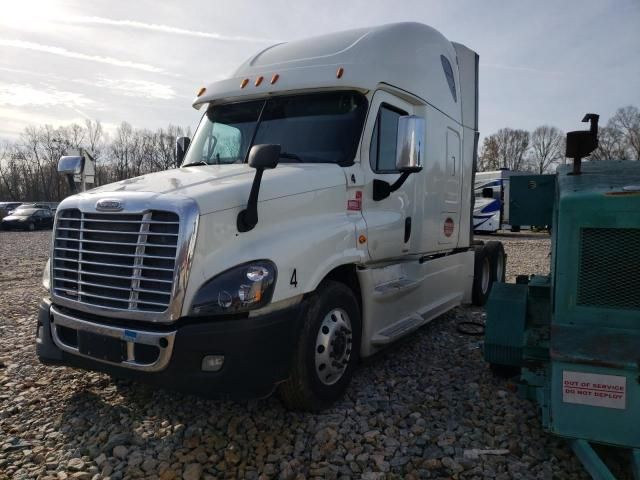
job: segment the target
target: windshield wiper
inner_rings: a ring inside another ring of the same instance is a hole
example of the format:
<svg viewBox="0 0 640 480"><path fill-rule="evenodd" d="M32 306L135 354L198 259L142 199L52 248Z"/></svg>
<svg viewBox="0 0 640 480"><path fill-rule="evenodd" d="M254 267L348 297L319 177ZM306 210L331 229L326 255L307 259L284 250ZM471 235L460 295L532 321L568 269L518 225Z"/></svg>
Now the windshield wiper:
<svg viewBox="0 0 640 480"><path fill-rule="evenodd" d="M197 162L193 162L182 166L182 167L197 166L209 165L207 162L203 161L199 161Z"/></svg>
<svg viewBox="0 0 640 480"><path fill-rule="evenodd" d="M285 152L280 152L280 157L282 158L294 160L301 163L303 162L302 158L296 154Z"/></svg>

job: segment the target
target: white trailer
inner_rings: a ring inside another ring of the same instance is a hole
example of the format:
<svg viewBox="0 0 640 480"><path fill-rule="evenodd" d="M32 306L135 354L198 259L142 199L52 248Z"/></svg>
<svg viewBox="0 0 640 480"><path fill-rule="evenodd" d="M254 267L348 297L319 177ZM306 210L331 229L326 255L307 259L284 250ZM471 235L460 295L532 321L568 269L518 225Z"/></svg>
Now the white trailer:
<svg viewBox="0 0 640 480"><path fill-rule="evenodd" d="M494 233L502 229L510 229L514 231L519 231L520 225L510 225L509 216L509 199L510 185L509 178L514 175L520 175L527 174L527 172L518 172L505 169L483 172L477 172L475 176L474 193L473 230L478 233L486 232Z"/></svg>
<svg viewBox="0 0 640 480"><path fill-rule="evenodd" d="M42 362L98 370L166 386L219 395L257 397L276 390L290 408L319 409L331 403L345 391L358 358L371 355L459 304L485 301L492 281L504 277L504 252L499 242L477 247L472 240L472 201L478 132L478 55L463 45L450 42L433 28L413 22L347 31L270 47L249 58L231 77L201 89L193 105L204 113L192 142L182 137L176 144L182 167L119 182L66 198L58 208L50 264L43 281L50 294L41 304L36 349Z"/></svg>

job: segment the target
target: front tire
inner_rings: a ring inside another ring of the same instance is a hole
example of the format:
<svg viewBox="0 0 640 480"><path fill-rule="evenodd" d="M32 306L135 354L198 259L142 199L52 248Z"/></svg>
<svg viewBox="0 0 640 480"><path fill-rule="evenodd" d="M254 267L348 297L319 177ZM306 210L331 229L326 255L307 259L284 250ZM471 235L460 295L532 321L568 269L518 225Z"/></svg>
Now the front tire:
<svg viewBox="0 0 640 480"><path fill-rule="evenodd" d="M317 291L305 301L305 314L294 355L290 377L278 387L278 394L287 408L295 410L318 411L329 406L343 395L349 384L359 356L361 333L361 324L359 304L353 292L344 284L334 281L325 281L318 287Z"/></svg>

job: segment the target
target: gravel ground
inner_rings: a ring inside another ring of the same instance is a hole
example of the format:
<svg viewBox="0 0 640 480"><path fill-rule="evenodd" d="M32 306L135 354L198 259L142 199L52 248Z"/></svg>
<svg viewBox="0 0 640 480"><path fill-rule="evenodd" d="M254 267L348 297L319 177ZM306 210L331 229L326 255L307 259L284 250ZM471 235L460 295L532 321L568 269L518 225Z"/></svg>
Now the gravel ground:
<svg viewBox="0 0 640 480"><path fill-rule="evenodd" d="M0 232L0 450L0 478L92 479L151 478L169 479L228 478L294 479L315 478L422 478L585 479L589 478L564 442L543 433L534 403L517 398L509 382L493 377L482 358L479 338L461 335L456 330L456 321L469 317L483 318L482 309L458 309L430 323L406 341L360 366L345 398L323 414L287 413L276 398L247 403L217 402L173 392L153 390L142 385L113 381L103 374L40 366L35 356L34 329L37 304L43 293L40 278L50 239L50 232ZM509 256L508 279L512 282L517 273L546 272L549 248L548 236L515 234L501 237ZM472 449L494 450L493 454L474 456Z"/></svg>

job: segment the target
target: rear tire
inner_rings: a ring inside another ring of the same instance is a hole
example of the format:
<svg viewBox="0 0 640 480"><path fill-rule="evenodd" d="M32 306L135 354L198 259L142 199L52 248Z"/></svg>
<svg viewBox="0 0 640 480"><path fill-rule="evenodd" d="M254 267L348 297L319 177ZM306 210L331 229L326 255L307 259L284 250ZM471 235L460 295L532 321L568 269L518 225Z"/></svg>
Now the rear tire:
<svg viewBox="0 0 640 480"><path fill-rule="evenodd" d="M474 277L472 291L472 301L474 305L479 306L485 305L489 295L491 287L491 264L489 256L485 247L475 247L474 270Z"/></svg>
<svg viewBox="0 0 640 480"><path fill-rule="evenodd" d="M485 249L488 256L489 256L491 268L491 283L496 282L505 282L506 270L506 256L502 242L494 241L486 242Z"/></svg>
<svg viewBox="0 0 640 480"><path fill-rule="evenodd" d="M30 231L34 231L35 229L35 225L33 223L29 223L27 229Z"/></svg>
<svg viewBox="0 0 640 480"><path fill-rule="evenodd" d="M301 328L289 378L278 387L278 395L287 408L295 410L318 411L329 406L343 395L350 381L359 356L361 333L361 324L359 304L353 292L344 284L334 281L325 281L320 285L315 293L305 301L304 323Z"/></svg>

